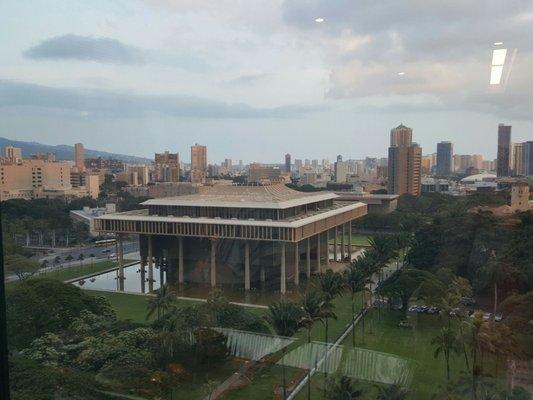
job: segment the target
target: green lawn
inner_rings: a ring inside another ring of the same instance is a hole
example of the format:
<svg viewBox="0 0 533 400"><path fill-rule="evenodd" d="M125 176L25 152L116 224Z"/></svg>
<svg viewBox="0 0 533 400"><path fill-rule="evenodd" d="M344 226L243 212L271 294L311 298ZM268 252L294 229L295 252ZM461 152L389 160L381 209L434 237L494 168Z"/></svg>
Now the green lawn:
<svg viewBox="0 0 533 400"><path fill-rule="evenodd" d="M126 293L111 292L94 290L85 290L89 293L96 296L102 296L108 299L112 307L115 311L118 319L127 320L131 320L138 323L146 323L146 319L147 307L150 297L145 295L141 295ZM194 304L194 301L178 300L178 304L184 306Z"/></svg>
<svg viewBox="0 0 533 400"><path fill-rule="evenodd" d="M371 240L371 236L367 235L357 234L352 234L352 239L351 243L356 246L364 247L368 247L370 245L369 242L370 238ZM338 235L337 243L341 245L342 235L340 235L339 237ZM349 236L345 234L345 243L348 244L349 242ZM334 245L334 239L330 239L329 243Z"/></svg>
<svg viewBox="0 0 533 400"><path fill-rule="evenodd" d="M82 265L75 265L38 274L33 275L30 279L41 278L46 278L55 279L63 281L71 280L76 278L101 272L113 268L117 266L117 261L106 260L104 261L96 262L92 264ZM14 280L5 283L7 285L15 285L19 283L19 280ZM132 260L124 260L126 264L134 261Z"/></svg>

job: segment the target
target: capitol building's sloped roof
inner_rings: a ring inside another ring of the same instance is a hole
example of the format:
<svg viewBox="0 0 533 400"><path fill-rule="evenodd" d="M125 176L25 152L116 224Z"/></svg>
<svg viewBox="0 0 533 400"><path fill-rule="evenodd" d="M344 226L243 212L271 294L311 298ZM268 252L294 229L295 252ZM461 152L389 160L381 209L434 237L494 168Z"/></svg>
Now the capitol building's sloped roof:
<svg viewBox="0 0 533 400"><path fill-rule="evenodd" d="M283 184L276 185L256 186L240 186L216 185L202 193L173 197L161 198L148 200L141 204L146 205L183 206L211 207L254 208L283 209L316 202L338 198L336 194L329 192L315 192L309 193L296 191L287 187Z"/></svg>

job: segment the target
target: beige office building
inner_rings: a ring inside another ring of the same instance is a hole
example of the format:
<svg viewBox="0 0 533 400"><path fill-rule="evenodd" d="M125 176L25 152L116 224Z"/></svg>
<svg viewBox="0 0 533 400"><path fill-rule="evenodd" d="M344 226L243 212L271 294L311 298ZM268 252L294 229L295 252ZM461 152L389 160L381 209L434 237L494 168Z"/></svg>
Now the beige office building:
<svg viewBox="0 0 533 400"><path fill-rule="evenodd" d="M1 200L16 198L30 199L43 196L43 191L59 191L68 190L72 188L70 180L70 165L66 162L47 162L43 160L23 160L18 164L8 164L0 165L0 196Z"/></svg>
<svg viewBox="0 0 533 400"><path fill-rule="evenodd" d="M412 129L401 125L396 128L391 130L391 146L389 147L388 166L388 193L401 195L407 193L417 196L421 193L422 148L417 144L412 142Z"/></svg>
<svg viewBox="0 0 533 400"><path fill-rule="evenodd" d="M190 179L192 183L201 183L205 182L207 171L207 146L196 144L191 147L191 174Z"/></svg>
<svg viewBox="0 0 533 400"><path fill-rule="evenodd" d="M19 148L11 146L6 146L4 150L5 157L9 160L9 162L17 164L22 162L22 152L21 148Z"/></svg>

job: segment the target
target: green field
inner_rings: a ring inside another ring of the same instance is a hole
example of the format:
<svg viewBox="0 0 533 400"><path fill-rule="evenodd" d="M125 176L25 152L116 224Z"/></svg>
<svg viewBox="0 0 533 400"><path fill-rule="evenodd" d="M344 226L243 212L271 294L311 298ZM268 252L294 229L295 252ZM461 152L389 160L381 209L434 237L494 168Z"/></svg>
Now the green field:
<svg viewBox="0 0 533 400"><path fill-rule="evenodd" d="M111 269L117 266L117 261L106 260L104 261L96 262L92 264L82 265L72 265L72 266L36 274L30 277L30 279L41 278L47 278L65 281L76 279L76 278L94 274ZM19 279L6 282L6 285L15 285L19 283ZM124 260L126 264L131 262L134 260Z"/></svg>
<svg viewBox="0 0 533 400"><path fill-rule="evenodd" d="M351 244L357 246L362 247L366 247L370 246L369 241L371 238L371 236L359 234L352 234L352 239ZM349 244L349 236L345 234L345 244ZM339 236L338 237L337 242L340 246L342 239L342 235L341 235ZM334 239L330 238L329 242L330 244L334 244Z"/></svg>
<svg viewBox="0 0 533 400"><path fill-rule="evenodd" d="M147 306L150 297L145 295L102 291L92 290L86 290L87 293L97 296L103 296L108 300L115 311L118 319L125 320L131 320L138 323L146 323ZM193 304L196 302L185 300L177 300L178 304L183 306Z"/></svg>

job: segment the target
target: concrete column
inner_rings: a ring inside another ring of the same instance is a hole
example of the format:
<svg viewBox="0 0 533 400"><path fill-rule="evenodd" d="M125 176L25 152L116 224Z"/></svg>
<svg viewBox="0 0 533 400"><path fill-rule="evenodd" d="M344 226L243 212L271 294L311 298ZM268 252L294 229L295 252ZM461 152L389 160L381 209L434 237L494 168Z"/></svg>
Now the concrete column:
<svg viewBox="0 0 533 400"><path fill-rule="evenodd" d="M245 286L245 290L250 290L250 248L249 243L247 240L245 243L245 251L244 249L245 257L245 265L244 274Z"/></svg>
<svg viewBox="0 0 533 400"><path fill-rule="evenodd" d="M334 255L334 261L337 262L338 260L338 239L337 230L337 226L335 226L334 229L334 247L333 251Z"/></svg>
<svg viewBox="0 0 533 400"><path fill-rule="evenodd" d="M330 229L326 230L326 262L326 266L329 266L329 230Z"/></svg>
<svg viewBox="0 0 533 400"><path fill-rule="evenodd" d="M299 246L297 241L295 244L295 251L294 258L295 256L294 263L294 282L295 286L299 286Z"/></svg>
<svg viewBox="0 0 533 400"><path fill-rule="evenodd" d="M346 230L345 223L343 223L342 226L342 230L341 249L341 261L343 261L345 257L346 252L345 241Z"/></svg>
<svg viewBox="0 0 533 400"><path fill-rule="evenodd" d="M348 223L348 242L349 240L348 247L348 253L349 259L351 262L352 249L353 251L352 244L352 223L350 220Z"/></svg>
<svg viewBox="0 0 533 400"><path fill-rule="evenodd" d="M124 274L123 267L124 263L123 254L123 246L122 235L118 235L118 253L119 273L119 279L123 280L124 278Z"/></svg>
<svg viewBox="0 0 533 400"><path fill-rule="evenodd" d="M183 239L180 235L180 237L178 237L178 250L179 254L178 255L178 280L179 284L183 284L184 282L184 265L183 244Z"/></svg>
<svg viewBox="0 0 533 400"><path fill-rule="evenodd" d="M148 276L149 282L153 282L153 254L152 239L152 235L148 235Z"/></svg>
<svg viewBox="0 0 533 400"><path fill-rule="evenodd" d="M161 287L165 282L165 275L163 269L164 268L163 263L163 258L161 257L160 256L157 260L158 265L159 265L160 283Z"/></svg>
<svg viewBox="0 0 533 400"><path fill-rule="evenodd" d="M306 256L307 256L306 275L309 280L311 276L311 247L310 238L308 238L307 241L307 252Z"/></svg>
<svg viewBox="0 0 533 400"><path fill-rule="evenodd" d="M320 273L321 271L321 235L319 232L317 235L317 272Z"/></svg>
<svg viewBox="0 0 533 400"><path fill-rule="evenodd" d="M286 292L286 269L285 248L285 242L280 242L281 244L281 277L280 290L281 294L285 294Z"/></svg>
<svg viewBox="0 0 533 400"><path fill-rule="evenodd" d="M141 274L141 292L144 294L146 291L146 259L141 256L140 272Z"/></svg>
<svg viewBox="0 0 533 400"><path fill-rule="evenodd" d="M213 239L211 242L211 253L210 255L211 259L210 278L211 282L211 286L214 287L216 286L216 246L217 242Z"/></svg>

